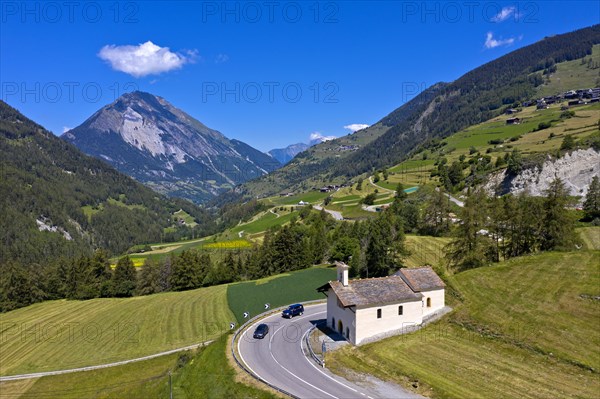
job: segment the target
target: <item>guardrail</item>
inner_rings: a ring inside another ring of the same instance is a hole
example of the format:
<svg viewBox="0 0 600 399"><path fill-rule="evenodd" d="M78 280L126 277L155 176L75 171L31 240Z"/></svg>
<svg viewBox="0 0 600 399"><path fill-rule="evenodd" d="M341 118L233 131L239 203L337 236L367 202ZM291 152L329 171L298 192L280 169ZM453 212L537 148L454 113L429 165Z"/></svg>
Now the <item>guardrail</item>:
<svg viewBox="0 0 600 399"><path fill-rule="evenodd" d="M313 325L306 335L305 341L309 351L309 353L311 356L318 364L324 368L325 366L325 360L323 359L321 360L316 354L313 350L312 346L310 343L310 336L315 329L316 329L318 324L322 324L323 323L318 323L314 325Z"/></svg>
<svg viewBox="0 0 600 399"><path fill-rule="evenodd" d="M290 305L282 306L260 314L248 320L237 329L232 339L231 346L232 355L237 365L244 371L252 377L277 391L294 399L302 399L278 387L271 384L260 377L247 368L238 358L235 351L237 339L240 333L244 331L247 327L249 325L260 319L268 316L272 314L280 312L287 308ZM319 300L316 300L304 302L304 304L316 304L325 302L324 298Z"/></svg>

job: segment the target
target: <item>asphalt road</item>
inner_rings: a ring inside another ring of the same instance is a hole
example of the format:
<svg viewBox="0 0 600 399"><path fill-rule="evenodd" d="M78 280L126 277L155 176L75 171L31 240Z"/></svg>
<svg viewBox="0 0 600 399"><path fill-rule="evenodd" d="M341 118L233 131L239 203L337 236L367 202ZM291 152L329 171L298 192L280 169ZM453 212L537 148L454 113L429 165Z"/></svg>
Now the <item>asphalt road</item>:
<svg viewBox="0 0 600 399"><path fill-rule="evenodd" d="M331 398L335 399L358 398L412 398L420 397L405 391L400 387L370 378L358 383L348 381L319 366L310 358L305 355L306 345L304 337L308 332L315 322L326 317L326 304L319 304L306 307L303 315L288 319L282 318L280 314L271 315L250 325L240 336L237 345L241 360L247 368L267 382L301 398ZM252 336L256 326L261 323L269 324L269 334L263 339L254 339Z"/></svg>
<svg viewBox="0 0 600 399"><path fill-rule="evenodd" d="M325 209L325 212L330 213L328 214L332 215L335 220L344 220L344 218L341 212ZM319 211L323 209L324 208L320 205L316 205L315 204L314 209L319 210Z"/></svg>

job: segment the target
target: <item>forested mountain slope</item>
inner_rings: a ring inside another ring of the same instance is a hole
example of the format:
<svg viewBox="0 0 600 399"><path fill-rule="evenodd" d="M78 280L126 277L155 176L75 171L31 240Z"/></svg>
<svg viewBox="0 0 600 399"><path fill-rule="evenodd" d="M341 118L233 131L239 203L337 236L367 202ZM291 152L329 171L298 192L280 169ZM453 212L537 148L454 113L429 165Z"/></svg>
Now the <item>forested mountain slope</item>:
<svg viewBox="0 0 600 399"><path fill-rule="evenodd" d="M409 102L395 110L371 127L340 139L318 145L301 154L284 167L265 177L246 183L237 189L239 194L251 196L273 194L279 191L303 190L315 185L346 181L366 172L379 168L396 164L430 140L449 136L467 127L490 119L500 114L516 102L534 98L536 94L536 88L544 82L544 74L556 63L581 58L592 53L592 45L600 43L600 24L577 31L545 38L537 43L519 49L470 71L452 83L438 83L425 90ZM361 144L353 146L353 141Z"/></svg>
<svg viewBox="0 0 600 399"><path fill-rule="evenodd" d="M35 262L46 261L59 256L73 256L89 252L96 248L102 248L112 253L120 253L135 244L159 241L164 237L166 227L173 238L186 231L187 227L173 221L172 214L182 209L198 221L204 221L209 231L211 223L207 213L188 201L177 199L167 199L109 166L101 161L85 155L73 146L58 138L5 103L0 102L0 264L10 261Z"/></svg>
<svg viewBox="0 0 600 399"><path fill-rule="evenodd" d="M540 41L512 52L473 70L441 89L438 95L428 104L415 109L407 118L404 114L401 121L397 122L402 107L382 120L383 125L395 124L385 134L342 162L337 163L332 172L333 176L359 174L382 166L395 164L419 144L436 137L446 137L468 126L485 121L501 113L515 102L532 98L536 93L535 88L543 83L543 71L556 63L581 58L592 53L592 45L600 43L600 24L565 34L548 37ZM349 165L353 166L349 173Z"/></svg>

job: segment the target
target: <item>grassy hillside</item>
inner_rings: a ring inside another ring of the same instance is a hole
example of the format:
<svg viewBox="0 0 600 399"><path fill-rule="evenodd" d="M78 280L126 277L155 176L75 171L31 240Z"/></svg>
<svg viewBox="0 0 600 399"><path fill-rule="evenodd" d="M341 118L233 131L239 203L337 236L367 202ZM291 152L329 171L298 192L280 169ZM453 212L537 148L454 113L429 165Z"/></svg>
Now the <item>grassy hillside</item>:
<svg viewBox="0 0 600 399"><path fill-rule="evenodd" d="M456 149L449 154L449 158L456 158L462 154L468 155L471 145L484 154L490 148L492 157L502 156L504 152L509 151L514 148L521 150L525 155L552 151L559 149L565 135L570 134L576 139L586 137L598 130L598 117L600 110L600 104L595 104L571 108L575 113L574 117L566 119L561 119L561 104L556 104L545 110L538 110L533 106L525 108L515 115L521 119L521 125L507 125L506 120L515 116L503 115L492 119L481 124L470 127L446 139L447 145L446 151L450 148ZM539 124L544 122L552 122L552 127L545 129L537 130ZM505 141L502 145L489 144L493 139Z"/></svg>
<svg viewBox="0 0 600 399"><path fill-rule="evenodd" d="M409 256L402 260L406 267L418 267L426 265L436 265L444 262L444 247L450 242L450 238L442 237L421 236L411 235L405 235L405 244L406 248L409 252Z"/></svg>
<svg viewBox="0 0 600 399"><path fill-rule="evenodd" d="M595 250L600 250L600 227L585 227L577 229L577 230L584 244L584 249Z"/></svg>
<svg viewBox="0 0 600 399"><path fill-rule="evenodd" d="M227 286L217 286L178 293L172 292L148 296L123 299L96 299L85 301L49 301L2 314L2 344L0 348L0 375L8 375L71 368L107 363L151 354L213 339L229 329L229 324L234 318L227 305Z"/></svg>
<svg viewBox="0 0 600 399"><path fill-rule="evenodd" d="M482 123L471 126L441 141L441 146L434 149L425 148L415 153L411 158L388 169L389 176L387 181L381 181L377 184L385 188L392 188L399 183L408 186L413 184L420 185L432 182L431 173L436 167L435 163L438 158L446 158L449 164L464 156L468 159L473 156L472 151L479 157L483 154L490 156L493 165L498 157L501 157L517 148L525 157L532 157L548 153L552 154L559 150L565 135L570 134L577 141L598 133L598 117L600 110L600 103L571 108L576 114L571 118L561 119L561 104L553 104L549 109L537 110L535 106L525 108L515 115L500 115ZM507 125L506 120L515 116L521 118L521 125ZM549 122L553 125L549 128L538 130L539 123ZM490 144L497 141L501 144Z"/></svg>
<svg viewBox="0 0 600 399"><path fill-rule="evenodd" d="M434 163L438 157L446 157L449 165L463 154L468 159L473 148L480 154L492 156L492 163L514 149L520 150L526 158L539 154L554 153L559 149L565 136L568 134L579 140L598 133L598 116L600 112L600 104L571 107L575 114L573 118L561 118L562 109L566 102L551 105L548 109L538 110L533 106L522 108L516 115L498 115L486 121L472 125L442 140L440 146L432 149L426 146L417 151L408 159L388 169L390 173L388 180L379 182L379 186L392 189L400 182L405 185L421 185L431 182L430 174L435 168ZM600 45L594 45L592 55L580 59L556 63L557 72L551 75L546 83L539 87L534 97L552 95L574 89L594 87L599 86L600 70ZM515 125L507 125L506 119L519 117L522 123ZM539 123L552 123L550 128L538 130ZM502 144L490 144L493 140Z"/></svg>
<svg viewBox="0 0 600 399"><path fill-rule="evenodd" d="M158 398L159 391L164 397L168 397L168 372L176 368L179 354L173 354L144 361L105 369L24 380L0 382L0 396L4 399L35 398L46 398L75 399L92 397L97 398Z"/></svg>
<svg viewBox="0 0 600 399"><path fill-rule="evenodd" d="M243 322L243 313L248 311L251 317L264 312L264 303L269 303L273 308L292 303L324 298L324 296L316 291L316 288L336 278L335 268L314 267L312 268L265 278L261 280L230 284L227 291L228 302L238 321Z"/></svg>
<svg viewBox="0 0 600 399"><path fill-rule="evenodd" d="M170 355L132 364L100 370L39 378L39 379L0 383L0 396L4 399L35 398L78 399L84 397L93 397L98 399L145 398L169 398L169 371L172 375L173 397L180 398L275 398L270 393L236 382L234 369L228 364L225 352L229 335L225 334L215 342L197 351Z"/></svg>
<svg viewBox="0 0 600 399"><path fill-rule="evenodd" d="M266 198L262 201L270 205L297 205L301 201L307 202L313 204L317 204L330 194L326 193L323 193L319 191L310 190L302 193L289 196L275 196Z"/></svg>
<svg viewBox="0 0 600 399"><path fill-rule="evenodd" d="M313 268L253 281L223 285L182 292L173 292L123 299L96 299L85 301L49 301L2 314L0 357L0 375L8 375L73 368L108 363L152 354L210 340L229 330L229 323L237 319L243 321L242 313L249 310L253 316L264 311L264 302L276 307L294 302L323 298L314 289L335 277L335 269L322 267Z"/></svg>
<svg viewBox="0 0 600 399"><path fill-rule="evenodd" d="M216 236L206 237L199 239L163 244L151 245L152 250L128 255L133 262L135 267L139 267L143 265L146 259L150 259L157 260L192 249L197 250L207 251L211 254L214 261L221 260L228 251L239 251L246 250L252 247L252 242L239 238L237 234L230 237L226 235L218 238ZM111 261L115 266L119 257L115 257Z"/></svg>
<svg viewBox="0 0 600 399"><path fill-rule="evenodd" d="M298 211L293 210L290 206L273 207L268 210L257 214L247 221L216 235L190 240L160 244L149 244L150 250L129 255L136 267L142 266L146 259L158 260L190 249L207 251L212 255L213 261L221 260L228 251L242 251L250 249L254 243L261 242L263 234L270 228L283 225L289 222L293 217L298 215ZM116 265L118 257L112 258L112 263Z"/></svg>
<svg viewBox="0 0 600 399"><path fill-rule="evenodd" d="M549 74L545 83L537 88L537 92L540 97L553 95L557 93L564 92L575 89L580 89L600 86L600 45L595 45L592 49L592 54L581 59L563 62L556 65L557 69L554 73Z"/></svg>
<svg viewBox="0 0 600 399"><path fill-rule="evenodd" d="M597 329L600 322L597 301L586 297L600 295L600 251L582 251L574 253L550 253L520 258L491 267L476 269L458 274L451 278L462 299L462 304L452 299L456 311L446 318L416 333L392 338L357 348L347 347L330 355L328 365L337 372L348 373L347 368L369 373L412 387L416 386L418 391L434 398L495 397L511 398L596 397L600 391L600 336Z"/></svg>
<svg viewBox="0 0 600 399"><path fill-rule="evenodd" d="M228 361L226 352L228 343L231 339L231 335L225 334L214 343L205 348L183 367L173 374L173 397L178 398L190 399L195 398L247 398L260 399L275 398L276 396L266 391L237 382L236 372ZM159 397L167 397L162 395Z"/></svg>

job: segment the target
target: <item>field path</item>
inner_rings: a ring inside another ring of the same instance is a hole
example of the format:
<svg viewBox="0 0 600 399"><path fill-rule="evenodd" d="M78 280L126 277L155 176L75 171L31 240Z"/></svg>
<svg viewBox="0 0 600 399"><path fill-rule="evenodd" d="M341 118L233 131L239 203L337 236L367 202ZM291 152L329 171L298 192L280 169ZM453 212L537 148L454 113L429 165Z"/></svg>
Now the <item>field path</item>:
<svg viewBox="0 0 600 399"><path fill-rule="evenodd" d="M228 330L233 316L227 304L227 285L222 285L179 292L168 292L152 295L127 298L100 298L83 301L56 300L43 302L2 314L2 343L0 347L0 378L17 375L51 372L58 370L83 369L97 365L114 364L133 359L143 359L147 356L167 353L195 346L202 342L214 340Z"/></svg>
<svg viewBox="0 0 600 399"><path fill-rule="evenodd" d="M459 200L448 193L444 193L445 197L446 195L450 201L454 203L461 208L464 207L464 202ZM436 187L436 191L439 191L439 189L440 188Z"/></svg>
<svg viewBox="0 0 600 399"><path fill-rule="evenodd" d="M396 191L380 186L373 182L373 176L369 176L368 180L370 184L381 191L382 190L385 192L392 193L396 193Z"/></svg>
<svg viewBox="0 0 600 399"><path fill-rule="evenodd" d="M281 215L277 213L272 209L268 210L277 217L275 218L279 218L280 216Z"/></svg>
<svg viewBox="0 0 600 399"><path fill-rule="evenodd" d="M210 344L214 340L210 340L204 342L170 350L142 357L104 364L70 369L34 373L5 376L0 377L0 382L37 378L64 374L78 372L95 370L118 366L141 361L149 360L158 357L168 355L179 352L193 349Z"/></svg>

